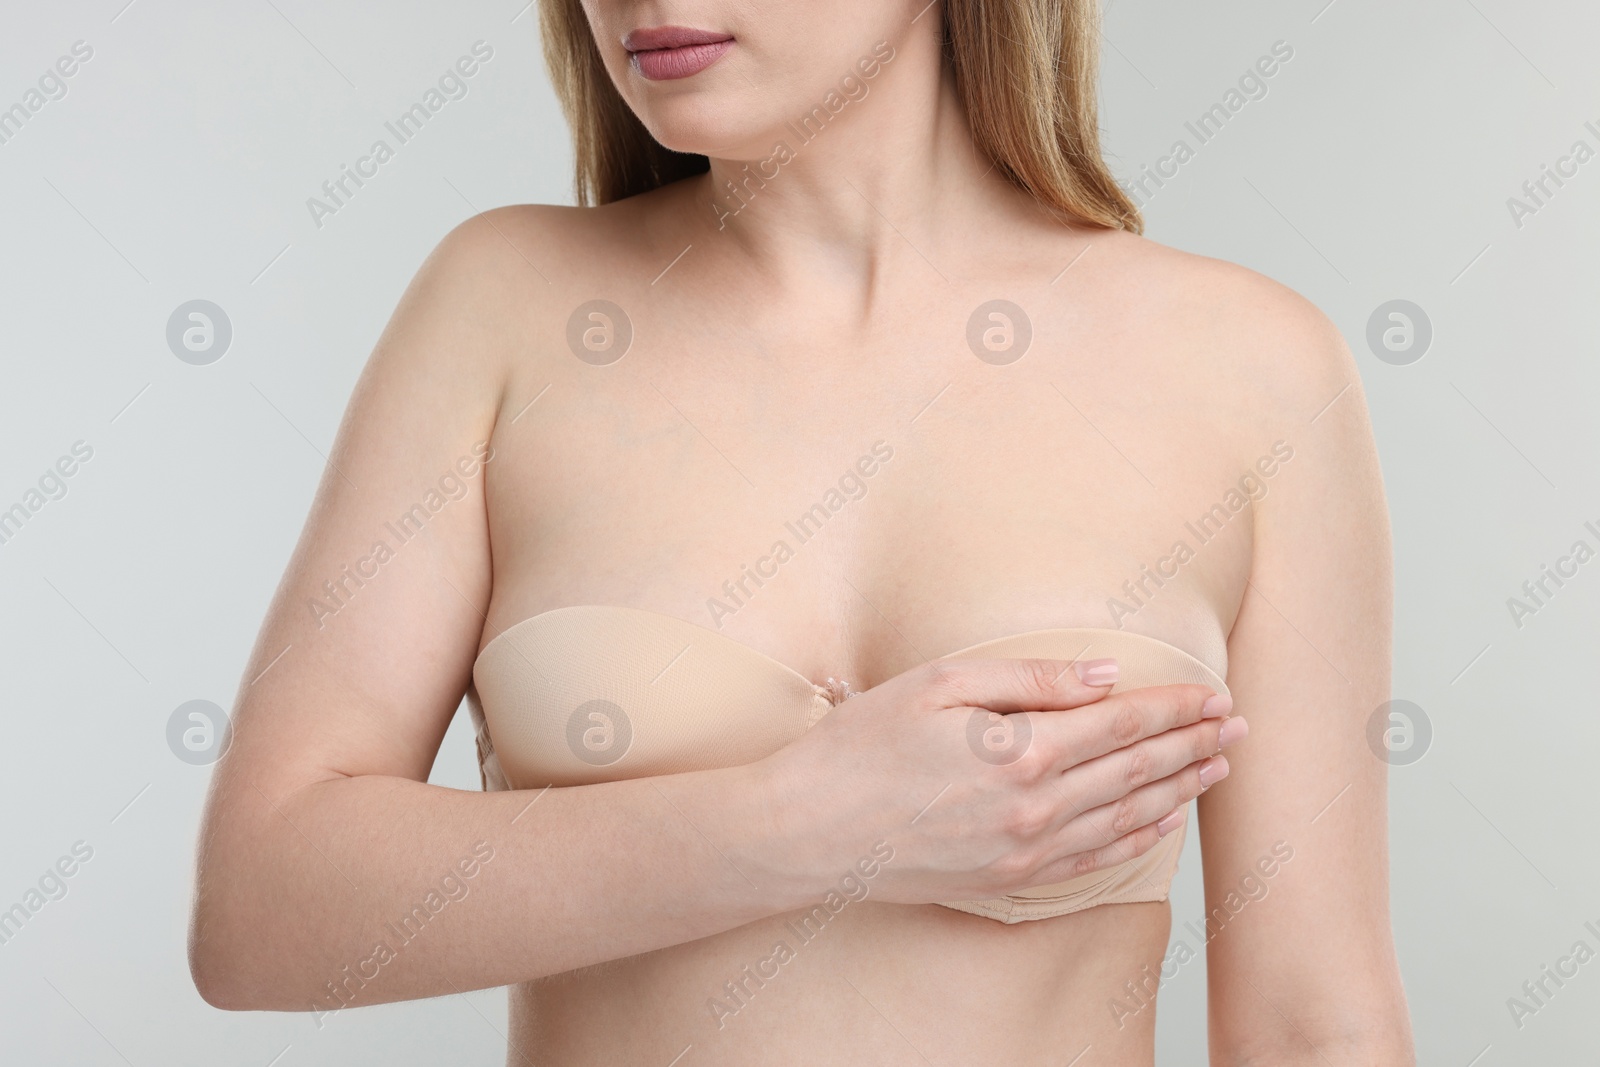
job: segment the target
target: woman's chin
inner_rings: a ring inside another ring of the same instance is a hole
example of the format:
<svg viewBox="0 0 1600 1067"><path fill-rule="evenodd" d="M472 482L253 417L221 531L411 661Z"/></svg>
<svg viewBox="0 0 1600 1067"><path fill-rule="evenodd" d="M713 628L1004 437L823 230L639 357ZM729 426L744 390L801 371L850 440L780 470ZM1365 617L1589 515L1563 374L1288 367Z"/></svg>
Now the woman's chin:
<svg viewBox="0 0 1600 1067"><path fill-rule="evenodd" d="M771 148L769 141L774 134L761 134L757 125L727 121L726 117L708 114L702 109L671 109L677 113L665 115L658 113L649 116L645 126L658 142L672 151L724 158L752 158L766 154Z"/></svg>

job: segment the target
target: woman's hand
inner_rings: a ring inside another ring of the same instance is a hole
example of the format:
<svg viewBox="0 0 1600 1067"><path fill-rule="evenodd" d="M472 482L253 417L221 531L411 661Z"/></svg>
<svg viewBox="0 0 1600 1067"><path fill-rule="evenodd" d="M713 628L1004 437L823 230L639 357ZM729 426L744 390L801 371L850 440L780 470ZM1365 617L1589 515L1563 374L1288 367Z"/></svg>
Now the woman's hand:
<svg viewBox="0 0 1600 1067"><path fill-rule="evenodd" d="M1244 720L1227 718L1232 700L1201 685L1163 685L1108 695L1117 673L1112 660L968 659L929 662L846 700L801 738L755 766L777 788L772 817L785 854L772 874L822 891L882 839L895 850L872 883L876 899L902 904L995 897L1029 887L1060 882L1132 859L1182 823L1188 801L1229 772L1220 748L1246 735Z"/></svg>

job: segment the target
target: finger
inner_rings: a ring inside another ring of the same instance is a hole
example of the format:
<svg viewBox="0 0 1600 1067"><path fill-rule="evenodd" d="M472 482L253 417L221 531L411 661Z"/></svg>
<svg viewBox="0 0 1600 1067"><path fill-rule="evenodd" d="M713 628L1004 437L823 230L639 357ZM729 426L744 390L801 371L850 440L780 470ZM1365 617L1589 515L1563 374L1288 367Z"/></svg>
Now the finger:
<svg viewBox="0 0 1600 1067"><path fill-rule="evenodd" d="M1018 889L1058 884L1128 862L1141 856L1153 848L1163 835L1155 824L1151 823L1100 845L1067 854L1043 867Z"/></svg>
<svg viewBox="0 0 1600 1067"><path fill-rule="evenodd" d="M1049 748L1061 771L1133 745L1145 739L1208 719L1221 719L1232 707L1231 699L1201 684L1181 684L1132 689L1114 694L1072 715L1036 717L1035 732L1041 744Z"/></svg>
<svg viewBox="0 0 1600 1067"><path fill-rule="evenodd" d="M1137 829L1158 824L1173 811L1183 808L1207 788L1228 775L1228 765L1225 757L1218 755L1187 767L1174 774L1136 790L1117 800L1093 809L1067 825L1060 834L1060 847L1067 852L1080 852L1103 846Z"/></svg>
<svg viewBox="0 0 1600 1067"><path fill-rule="evenodd" d="M1106 659L1079 661L1032 658L1012 659L982 659L938 660L925 665L925 680L935 691L942 707L973 707L1003 714L1026 711L1050 711L1078 708L1103 698L1117 679L1116 660Z"/></svg>
<svg viewBox="0 0 1600 1067"><path fill-rule="evenodd" d="M1233 736L1242 737L1247 726L1242 716L1225 719L1205 719L1190 725L1169 730L1067 769L1058 780L1066 794L1084 810L1112 802L1150 783L1163 779L1218 753ZM1225 737L1221 728L1224 722L1236 723Z"/></svg>

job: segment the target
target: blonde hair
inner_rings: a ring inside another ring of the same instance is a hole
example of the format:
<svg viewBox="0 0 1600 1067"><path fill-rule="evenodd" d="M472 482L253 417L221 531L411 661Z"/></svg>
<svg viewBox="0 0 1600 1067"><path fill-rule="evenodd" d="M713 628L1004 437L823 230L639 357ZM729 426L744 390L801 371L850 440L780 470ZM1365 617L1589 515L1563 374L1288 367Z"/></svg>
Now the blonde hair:
<svg viewBox="0 0 1600 1067"><path fill-rule="evenodd" d="M1141 233L1144 226L1136 205L1114 180L1100 153L1097 100L1099 0L943 0L945 34L942 48L979 149L991 159L1002 176L1029 192L1043 207L1071 221ZM576 159L575 195L580 205L611 203L708 170L706 156L673 151L658 143L624 101L607 72L579 0L539 0L543 52L573 135Z"/></svg>

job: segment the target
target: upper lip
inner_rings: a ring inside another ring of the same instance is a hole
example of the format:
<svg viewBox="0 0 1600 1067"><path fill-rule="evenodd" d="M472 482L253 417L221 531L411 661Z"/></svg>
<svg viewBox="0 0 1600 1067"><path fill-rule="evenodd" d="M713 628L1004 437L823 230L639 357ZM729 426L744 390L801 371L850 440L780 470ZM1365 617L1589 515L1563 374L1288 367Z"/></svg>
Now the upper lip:
<svg viewBox="0 0 1600 1067"><path fill-rule="evenodd" d="M636 52L667 49L715 43L733 39L733 35L678 26L662 26L664 27L639 29L630 32L623 39L624 48L631 53Z"/></svg>

